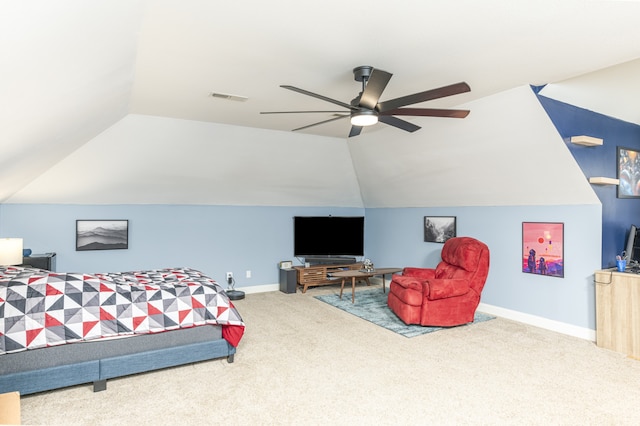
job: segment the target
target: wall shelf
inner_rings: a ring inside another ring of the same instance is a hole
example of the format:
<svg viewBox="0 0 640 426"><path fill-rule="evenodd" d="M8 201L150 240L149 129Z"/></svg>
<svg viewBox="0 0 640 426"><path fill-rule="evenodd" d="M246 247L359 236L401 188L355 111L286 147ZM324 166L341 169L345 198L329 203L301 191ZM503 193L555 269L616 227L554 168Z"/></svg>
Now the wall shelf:
<svg viewBox="0 0 640 426"><path fill-rule="evenodd" d="M584 135L579 135L581 136L572 136L571 139L571 143L586 146L599 146L603 145L603 139Z"/></svg>
<svg viewBox="0 0 640 426"><path fill-rule="evenodd" d="M619 179L604 177L592 177L588 179L591 184L604 185L618 185L619 183Z"/></svg>

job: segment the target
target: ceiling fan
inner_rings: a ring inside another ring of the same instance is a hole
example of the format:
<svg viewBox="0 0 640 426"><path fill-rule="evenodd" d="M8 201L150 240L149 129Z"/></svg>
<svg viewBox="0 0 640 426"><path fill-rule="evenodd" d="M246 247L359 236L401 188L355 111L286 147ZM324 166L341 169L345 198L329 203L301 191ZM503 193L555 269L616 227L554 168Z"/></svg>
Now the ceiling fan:
<svg viewBox="0 0 640 426"><path fill-rule="evenodd" d="M349 137L358 136L361 132L363 127L375 124L379 121L384 123L409 132L414 132L420 129L421 127L394 116L425 116L459 118L464 118L469 114L469 110L438 109L428 108L403 108L409 105L471 91L466 82L458 83L381 102L378 101L393 74L379 69L375 69L371 66L360 66L353 69L354 79L362 84L362 91L349 104L289 85L281 85L280 87L335 104L349 110L347 115L345 110L335 111L283 111L261 112L261 114L319 113L332 113L341 114L329 119L294 129L296 131L349 117L352 124Z"/></svg>

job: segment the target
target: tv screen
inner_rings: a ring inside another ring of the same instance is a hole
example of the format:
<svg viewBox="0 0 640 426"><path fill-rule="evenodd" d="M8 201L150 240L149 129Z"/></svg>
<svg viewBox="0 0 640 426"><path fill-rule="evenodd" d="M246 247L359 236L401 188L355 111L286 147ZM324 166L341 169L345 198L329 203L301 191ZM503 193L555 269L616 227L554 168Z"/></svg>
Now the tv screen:
<svg viewBox="0 0 640 426"><path fill-rule="evenodd" d="M294 256L298 257L313 256L364 256L364 217L313 216L305 217L297 215L294 219Z"/></svg>
<svg viewBox="0 0 640 426"><path fill-rule="evenodd" d="M640 260L640 233L635 225L631 225L627 239L625 247L625 252L623 257L627 262L627 267L638 267Z"/></svg>

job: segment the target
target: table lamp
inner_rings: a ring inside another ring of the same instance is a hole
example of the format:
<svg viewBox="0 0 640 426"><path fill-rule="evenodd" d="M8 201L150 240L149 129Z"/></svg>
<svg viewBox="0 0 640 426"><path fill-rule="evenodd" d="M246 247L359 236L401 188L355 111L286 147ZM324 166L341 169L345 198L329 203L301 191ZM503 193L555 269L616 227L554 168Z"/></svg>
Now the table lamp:
<svg viewBox="0 0 640 426"><path fill-rule="evenodd" d="M13 265L18 265L23 263L23 238L0 238L0 265L4 266Z"/></svg>

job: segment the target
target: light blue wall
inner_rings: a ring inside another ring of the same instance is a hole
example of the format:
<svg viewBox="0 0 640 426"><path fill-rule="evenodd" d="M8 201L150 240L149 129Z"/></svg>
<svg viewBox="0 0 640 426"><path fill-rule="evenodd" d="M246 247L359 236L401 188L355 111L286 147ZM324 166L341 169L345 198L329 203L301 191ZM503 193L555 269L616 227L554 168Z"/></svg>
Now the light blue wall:
<svg viewBox="0 0 640 426"><path fill-rule="evenodd" d="M34 253L57 252L57 271L97 272L134 270L167 267L189 266L200 270L223 283L227 270L234 273L236 288L278 283L279 275L277 265L280 260L291 260L298 264L293 257L293 215L364 215L364 208L302 207L255 207L176 205L57 205L1 204L0 209L0 237L23 237L25 248L31 248ZM129 219L129 250L75 251L75 225L77 219ZM247 270L251 271L251 278L244 277Z"/></svg>
<svg viewBox="0 0 640 426"><path fill-rule="evenodd" d="M481 299L483 303L595 330L595 313L593 272L600 268L601 250L601 205L544 206L368 209L340 208L135 205L46 205L0 204L0 236L24 237L25 245L36 253L54 251L58 254L57 267L59 271L95 272L132 270L173 266L189 266L201 270L223 283L226 271L234 272L237 288L278 283L278 261L293 260L293 226L292 217L296 215L366 215L365 244L366 255L379 267L433 266L437 264L442 245L423 241L423 219L424 215L457 216L457 235L473 236L487 243L491 251L491 271ZM557 278L521 273L522 221L541 222L563 222L565 226L565 278ZM129 250L93 251L75 252L75 219L129 219ZM252 270L252 278L245 278L245 270Z"/></svg>
<svg viewBox="0 0 640 426"><path fill-rule="evenodd" d="M440 259L441 244L424 242L423 226L424 216L456 216L457 236L471 236L484 242L489 246L491 254L490 273L482 295L482 303L595 330L595 292L593 278L594 271L600 269L601 249L601 205L571 205L564 206L459 207L439 208L366 209L366 230L367 254L377 267L411 266L435 267ZM564 222L564 240L565 274L564 278L535 275L522 272L522 222Z"/></svg>

